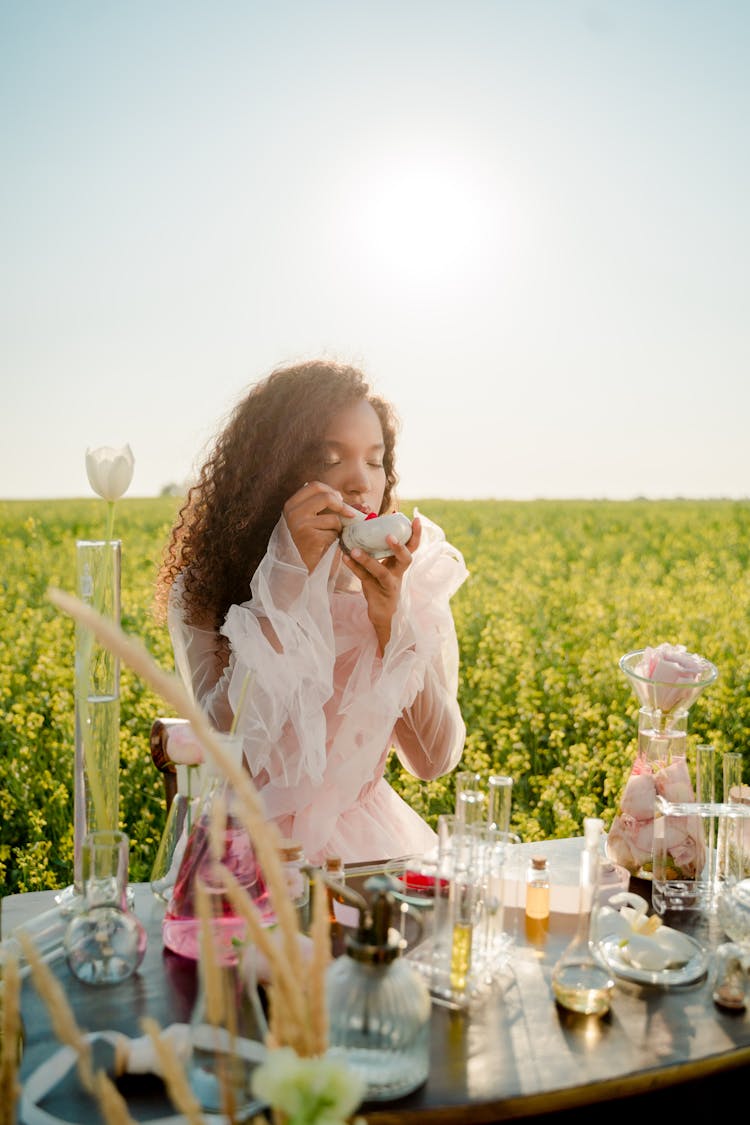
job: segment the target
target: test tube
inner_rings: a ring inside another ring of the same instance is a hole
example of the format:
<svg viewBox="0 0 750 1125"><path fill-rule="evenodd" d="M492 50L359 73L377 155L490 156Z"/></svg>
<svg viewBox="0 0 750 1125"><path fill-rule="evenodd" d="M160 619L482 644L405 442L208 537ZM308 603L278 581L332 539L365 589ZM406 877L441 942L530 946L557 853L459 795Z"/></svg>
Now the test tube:
<svg viewBox="0 0 750 1125"><path fill-rule="evenodd" d="M511 777L502 775L491 775L488 780L489 799L487 824L489 828L494 829L504 834L508 833L510 824L511 804L513 780Z"/></svg>
<svg viewBox="0 0 750 1125"><path fill-rule="evenodd" d="M482 779L480 773L465 771L456 775L456 794L455 815L462 824L468 826L474 825L484 822L486 815L486 794L482 787Z"/></svg>
<svg viewBox="0 0 750 1125"><path fill-rule="evenodd" d="M748 857L744 855L744 821L741 817L726 816L721 818L719 829L718 852L717 862L719 879L723 881L736 881L743 878ZM723 754L723 802L730 805L742 803L742 753L728 751Z"/></svg>

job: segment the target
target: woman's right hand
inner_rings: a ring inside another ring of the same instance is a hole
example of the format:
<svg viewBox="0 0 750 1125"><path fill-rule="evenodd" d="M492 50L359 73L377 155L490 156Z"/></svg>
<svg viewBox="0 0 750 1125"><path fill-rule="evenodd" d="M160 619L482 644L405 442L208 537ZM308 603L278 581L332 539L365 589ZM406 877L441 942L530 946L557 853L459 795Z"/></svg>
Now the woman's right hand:
<svg viewBox="0 0 750 1125"><path fill-rule="evenodd" d="M353 517L357 515L356 510L346 503L340 493L328 485L318 481L313 481L306 484L289 498L283 509L283 514L293 540L302 559L311 574L330 546L340 535L342 528L341 517Z"/></svg>

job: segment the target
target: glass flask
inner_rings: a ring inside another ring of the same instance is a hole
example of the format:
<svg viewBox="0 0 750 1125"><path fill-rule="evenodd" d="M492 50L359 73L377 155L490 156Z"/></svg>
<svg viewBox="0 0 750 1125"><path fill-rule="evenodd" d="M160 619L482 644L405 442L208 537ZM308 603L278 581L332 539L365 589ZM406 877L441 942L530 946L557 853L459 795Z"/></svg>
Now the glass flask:
<svg viewBox="0 0 750 1125"><path fill-rule="evenodd" d="M361 901L359 926L355 934L348 936L345 955L336 959L328 969L326 994L328 1007L330 1054L343 1056L349 1067L367 1083L366 1099L387 1100L407 1095L426 1080L429 1068L429 1025L431 1006L428 989L421 977L402 957L399 931L391 927L391 914L394 902L390 889L391 881L387 875L372 876L364 885L370 901Z"/></svg>
<svg viewBox="0 0 750 1125"><path fill-rule="evenodd" d="M609 972L596 957L591 936L592 914L596 907L600 860L600 851L603 822L597 818L584 818L584 845L580 861L579 894L579 911L576 931L573 938L553 969L552 987L555 998L560 1006L577 1013L602 1016L609 1010L611 994L615 982Z"/></svg>
<svg viewBox="0 0 750 1125"><path fill-rule="evenodd" d="M150 879L152 891L159 898L168 903L171 897L185 850L201 801L201 777L204 770L202 764L196 765L176 764L177 790L171 804L158 850L154 862Z"/></svg>
<svg viewBox="0 0 750 1125"><path fill-rule="evenodd" d="M82 851L83 907L69 922L64 941L66 960L73 975L82 982L93 985L113 985L127 979L140 965L146 950L147 938L145 929L139 919L127 909L128 838L122 831L90 832L84 839Z"/></svg>
<svg viewBox="0 0 750 1125"><path fill-rule="evenodd" d="M239 817L231 784L212 759L203 763L207 774L205 793L186 846L162 925L162 936L165 947L182 956L195 960L199 958L199 922L195 899L196 879L200 878L207 890L210 898L216 949L221 963L230 964L237 961L237 943L245 939L246 923L235 911L226 895L217 865L222 864L233 874L269 924L274 920L268 893L250 838ZM221 735L222 746L239 764L242 759L242 740L241 735ZM220 858L215 858L212 846L212 828L221 823Z"/></svg>

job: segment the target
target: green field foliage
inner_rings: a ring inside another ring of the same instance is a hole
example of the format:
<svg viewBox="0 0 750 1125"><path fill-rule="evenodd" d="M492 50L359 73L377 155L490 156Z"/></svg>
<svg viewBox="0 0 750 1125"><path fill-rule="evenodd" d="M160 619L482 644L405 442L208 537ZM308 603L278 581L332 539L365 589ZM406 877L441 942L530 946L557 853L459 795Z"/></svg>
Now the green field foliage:
<svg viewBox="0 0 750 1125"><path fill-rule="evenodd" d="M465 557L471 576L452 601L461 652L460 703L468 730L462 768L513 776L513 828L528 840L577 834L585 816L602 815L607 827L635 754L638 706L617 664L623 652L664 641L683 644L716 663L720 674L691 710L689 741L743 752L748 776L750 649L750 503L723 501L548 501L518 502L422 500L419 509L440 524ZM104 530L104 503L94 500L0 502L2 645L0 671L0 894L65 886L72 880L74 707L73 698L74 625L45 599L48 585L75 590L75 539L100 537ZM148 737L153 718L166 713L163 703L125 667L121 677L121 821L131 840L131 879L147 881L166 813L162 783L150 760ZM152 603L155 574L178 503L177 499L123 500L117 507L116 535L123 540L122 623L126 631L139 635L160 665L173 667L166 628L153 618ZM453 777L423 783L408 775L391 755L388 779L431 824L453 805Z"/></svg>

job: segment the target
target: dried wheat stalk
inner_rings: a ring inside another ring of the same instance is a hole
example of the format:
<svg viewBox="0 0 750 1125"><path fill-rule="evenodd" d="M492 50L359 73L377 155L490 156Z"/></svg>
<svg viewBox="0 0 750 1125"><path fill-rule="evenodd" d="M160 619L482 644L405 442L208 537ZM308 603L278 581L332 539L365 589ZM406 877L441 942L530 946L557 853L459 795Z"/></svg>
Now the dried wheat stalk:
<svg viewBox="0 0 750 1125"><path fill-rule="evenodd" d="M107 1125L138 1125L129 1113L126 1102L104 1071L98 1070L94 1077L94 1092Z"/></svg>
<svg viewBox="0 0 750 1125"><path fill-rule="evenodd" d="M222 984L221 972L215 953L213 942L213 918L208 894L202 881L198 879L195 886L196 904L200 929L200 966L201 982L205 996L207 1021L215 1027L219 1027L224 1023L226 1016Z"/></svg>
<svg viewBox="0 0 750 1125"><path fill-rule="evenodd" d="M306 1014L300 984L300 978L295 976L285 957L285 951L272 941L269 930L262 922L259 911L250 897L230 870L224 866L217 872L224 884L226 894L235 910L246 922L250 938L268 961L274 988L281 994L282 1000L289 1008L293 1019L303 1025L306 1021Z"/></svg>
<svg viewBox="0 0 750 1125"><path fill-rule="evenodd" d="M21 1022L20 1017L20 972L17 958L11 955L4 961L0 998L2 1005L2 1020L0 1028L0 1118L9 1125L15 1125L16 1117L16 1104L20 1089L18 1078L18 1046Z"/></svg>
<svg viewBox="0 0 750 1125"><path fill-rule="evenodd" d="M314 1055L323 1054L326 1050L328 1039L328 1019L325 992L326 973L331 960L330 927L327 896L324 892L322 881L318 878L316 882L316 892L313 896L313 908L310 932L313 944L313 953L308 982L308 1006L310 1022L311 1046L310 1053Z"/></svg>
<svg viewBox="0 0 750 1125"><path fill-rule="evenodd" d="M157 1022L148 1016L140 1022L143 1030L151 1040L159 1063L162 1076L173 1104L187 1119L189 1125L205 1125L204 1118L199 1104L192 1091L184 1068L171 1042L160 1034L161 1030Z"/></svg>
<svg viewBox="0 0 750 1125"><path fill-rule="evenodd" d="M268 885L282 938L287 973L281 972L279 958L268 961L276 970L277 978L272 980L277 1017L274 1037L281 1046L287 1042L303 1053L317 1053L326 1047L322 1036L325 1025L323 1010L325 960L319 948L312 967L304 967L298 942L299 929L297 915L288 892L278 848L280 837L275 825L265 820L262 805L251 779L242 766L231 759L201 710L189 695L177 677L158 666L140 641L126 635L118 625L109 621L79 599L58 589L49 589L48 594L51 601L92 633L103 646L116 654L138 674L183 718L187 719L209 757L230 781L238 801L240 818L254 845L261 870ZM296 998L308 998L315 1006L315 1014L300 1008ZM315 1029L312 1043L308 1034L311 1017ZM323 927L320 923L318 942L322 942ZM259 935L251 929L251 935L256 941ZM283 1011L285 1005L289 1006L288 1016ZM312 979L318 973L321 979Z"/></svg>
<svg viewBox="0 0 750 1125"><path fill-rule="evenodd" d="M73 1048L78 1058L78 1071L84 1087L89 1091L93 1091L93 1073L91 1059L91 1047L78 1026L61 985L41 958L31 938L20 929L17 936L23 951L29 963L35 988L44 1002L49 1012L54 1032L59 1041Z"/></svg>

